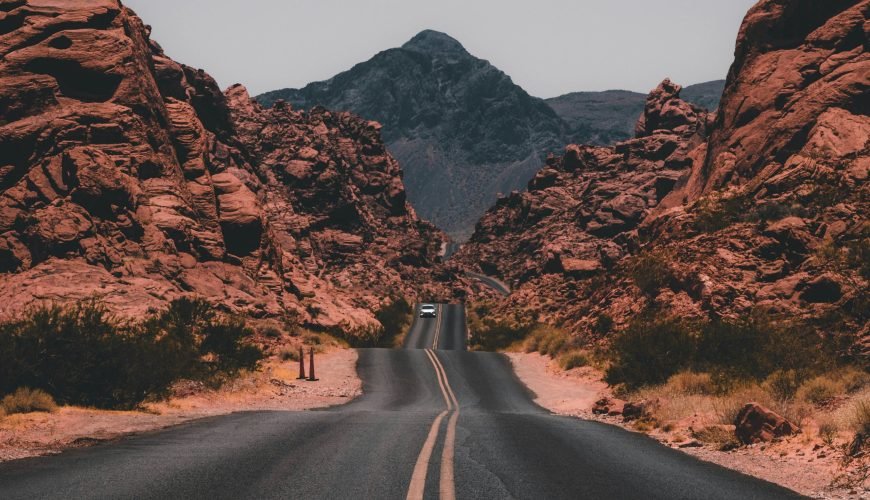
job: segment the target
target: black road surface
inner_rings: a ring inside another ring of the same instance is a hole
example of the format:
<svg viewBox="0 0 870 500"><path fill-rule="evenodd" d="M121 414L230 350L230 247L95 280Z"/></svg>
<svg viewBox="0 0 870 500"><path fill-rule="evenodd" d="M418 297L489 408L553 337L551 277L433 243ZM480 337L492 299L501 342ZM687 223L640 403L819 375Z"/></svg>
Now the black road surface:
<svg viewBox="0 0 870 500"><path fill-rule="evenodd" d="M476 279L486 286L492 289L503 296L508 296L511 292L510 288L503 282L495 278L482 274L470 272L466 272L466 275L471 278Z"/></svg>
<svg viewBox="0 0 870 500"><path fill-rule="evenodd" d="M517 379L504 355L464 351L466 332L462 305L441 305L438 318L417 319L410 329L404 350L361 349L358 366L365 394L350 404L321 411L291 412L248 412L207 419L90 448L67 451L58 456L27 459L0 464L0 499L39 498L220 498L363 499L444 498L477 499L525 498L532 499L654 499L758 499L798 497L795 493L671 450L644 436L599 423L552 415L532 402L532 395Z"/></svg>

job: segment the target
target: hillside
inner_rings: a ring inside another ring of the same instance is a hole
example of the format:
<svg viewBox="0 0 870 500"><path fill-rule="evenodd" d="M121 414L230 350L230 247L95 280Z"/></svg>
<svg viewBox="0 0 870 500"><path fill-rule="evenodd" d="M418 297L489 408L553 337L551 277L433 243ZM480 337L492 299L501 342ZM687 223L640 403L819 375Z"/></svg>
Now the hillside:
<svg viewBox="0 0 870 500"><path fill-rule="evenodd" d="M348 111L381 123L387 147L403 166L409 199L420 215L461 241L469 236L475 222L495 200L497 194L519 189L533 176L546 153L562 146L563 123L542 100L529 95L506 75L486 61L472 56L457 41L442 33L428 30L422 32L401 47L384 51L327 81L312 83L302 89L277 90L257 97L267 107L282 98L298 109L309 109L315 106Z"/></svg>
<svg viewBox="0 0 870 500"><path fill-rule="evenodd" d="M0 46L0 313L6 318L39 301L64 302L97 295L118 314L137 317L185 294L204 297L221 309L250 316L282 317L351 335L374 332L380 327L373 313L394 298L408 298L436 286L441 233L419 219L406 200L401 171L380 140L380 126L346 113L298 112L278 107L267 111L251 101L242 87L233 87L225 95L207 73L177 63L164 54L140 19L116 0L65 4L6 2L1 5L6 21Z"/></svg>
<svg viewBox="0 0 870 500"><path fill-rule="evenodd" d="M502 198L481 220L471 240L455 257L460 265L499 276L515 288L505 310L525 310L543 320L565 326L587 341L604 338L646 314L702 321L745 318L760 312L805 324L854 354L868 355L868 252L870 241L868 174L870 59L864 49L870 6L868 0L832 2L821 8L812 2L764 0L752 8L744 21L718 113L711 115L683 100L680 87L667 81L649 95L634 138L611 147L569 145L564 155L552 158L529 184L529 191Z"/></svg>

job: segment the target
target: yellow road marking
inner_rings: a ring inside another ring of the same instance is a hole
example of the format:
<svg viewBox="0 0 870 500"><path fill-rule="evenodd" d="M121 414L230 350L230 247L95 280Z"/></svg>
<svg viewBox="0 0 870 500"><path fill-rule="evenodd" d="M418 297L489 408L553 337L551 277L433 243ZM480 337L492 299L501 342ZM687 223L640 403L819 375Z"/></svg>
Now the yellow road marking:
<svg viewBox="0 0 870 500"><path fill-rule="evenodd" d="M439 378L443 378L444 384L452 402L456 409L452 414L449 420L443 448L442 447L441 473L439 485L441 500L455 500L455 487L454 466L455 444L456 427L460 411L458 401L446 375L446 370L440 360L434 352L429 352L430 356L435 363ZM448 409L451 407L448 402Z"/></svg>
<svg viewBox="0 0 870 500"><path fill-rule="evenodd" d="M439 304L437 307L438 312L437 313L436 328L433 343L432 349L438 349L438 344L442 322L442 317L443 305Z"/></svg>
<svg viewBox="0 0 870 500"><path fill-rule="evenodd" d="M432 425L416 462L406 498L408 500L422 500L425 488L426 477L431 456L439 431L441 421L448 412L444 410L437 416Z"/></svg>

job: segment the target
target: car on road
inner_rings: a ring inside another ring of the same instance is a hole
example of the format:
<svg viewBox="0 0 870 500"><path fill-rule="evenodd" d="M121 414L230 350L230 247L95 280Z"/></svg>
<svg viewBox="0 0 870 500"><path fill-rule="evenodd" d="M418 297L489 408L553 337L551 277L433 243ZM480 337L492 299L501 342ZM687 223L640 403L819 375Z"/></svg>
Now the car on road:
<svg viewBox="0 0 870 500"><path fill-rule="evenodd" d="M420 318L432 317L432 318L436 317L437 313L437 309L435 305L429 304L424 304L420 306L419 315Z"/></svg>

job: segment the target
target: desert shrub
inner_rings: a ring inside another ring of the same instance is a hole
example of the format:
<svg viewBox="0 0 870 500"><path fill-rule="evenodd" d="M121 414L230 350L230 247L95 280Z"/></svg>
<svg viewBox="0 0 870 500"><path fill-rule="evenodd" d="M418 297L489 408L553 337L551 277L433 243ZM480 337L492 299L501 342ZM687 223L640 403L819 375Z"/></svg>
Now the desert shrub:
<svg viewBox="0 0 870 500"><path fill-rule="evenodd" d="M693 225L696 230L702 232L715 232L725 228L741 219L746 213L749 205L745 197L740 197L724 198L717 196L706 198L700 201L696 207Z"/></svg>
<svg viewBox="0 0 870 500"><path fill-rule="evenodd" d="M735 395L718 398L713 402L714 411L718 420L718 423L726 425L734 425L737 419L738 414L745 404L747 402L743 397Z"/></svg>
<svg viewBox="0 0 870 500"><path fill-rule="evenodd" d="M0 402L0 406L5 414L25 413L36 412L53 412L57 410L57 405L51 395L40 389L32 389L25 387L21 387L11 394L6 395Z"/></svg>
<svg viewBox="0 0 870 500"><path fill-rule="evenodd" d="M603 335L610 332L614 326L614 322L613 318L609 315L605 313L598 316L595 323L593 327L594 332L599 335Z"/></svg>
<svg viewBox="0 0 870 500"><path fill-rule="evenodd" d="M303 344L308 345L321 345L322 341L321 337L319 335L312 333L306 334L303 338Z"/></svg>
<svg viewBox="0 0 870 500"><path fill-rule="evenodd" d="M846 259L846 264L851 268L855 268L864 279L870 280L870 238L866 231L859 239L846 243L847 252Z"/></svg>
<svg viewBox="0 0 870 500"><path fill-rule="evenodd" d="M794 370L801 381L811 375L820 373L829 367L834 356L819 336L810 328L804 325L775 320L764 315L756 313L734 320L716 320L700 326L698 336L698 351L696 364L700 369L717 373L720 380L730 379L741 380L763 380L778 370Z"/></svg>
<svg viewBox="0 0 870 500"><path fill-rule="evenodd" d="M579 367L587 366L589 363L589 358L586 352L578 350L574 350L562 354L558 360L559 366L564 370L568 370Z"/></svg>
<svg viewBox="0 0 870 500"><path fill-rule="evenodd" d="M839 370L838 375L842 382L844 391L847 393L853 393L869 385L870 385L870 374L863 370L852 366L848 366Z"/></svg>
<svg viewBox="0 0 870 500"><path fill-rule="evenodd" d="M300 357L299 353L299 349L294 347L288 347L281 350L278 355L282 361L299 361Z"/></svg>
<svg viewBox="0 0 870 500"><path fill-rule="evenodd" d="M855 432L865 437L870 436L870 400L860 400L855 403L852 419L852 424Z"/></svg>
<svg viewBox="0 0 870 500"><path fill-rule="evenodd" d="M770 374L765 380L763 385L774 399L780 402L784 402L793 400L796 394L798 389L801 385L802 379L795 370L777 370Z"/></svg>
<svg viewBox="0 0 870 500"><path fill-rule="evenodd" d="M648 385L663 383L674 374L691 366L696 352L695 341L690 330L682 321L672 318L658 318L648 313L634 319L625 330L614 338L611 348L612 365L606 370L606 381L611 384L623 383L630 389Z"/></svg>
<svg viewBox="0 0 870 500"><path fill-rule="evenodd" d="M178 379L209 380L235 374L239 370L254 367L262 355L258 349L242 342L251 332L241 320L216 315L205 301L194 299L180 299L172 302L167 309L139 323L119 322L95 298L65 307L44 306L33 309L18 320L0 324L0 392L8 393L20 387L30 387L46 391L62 404L76 404L106 408L131 408L149 396L158 397L165 395L172 383Z"/></svg>
<svg viewBox="0 0 870 500"><path fill-rule="evenodd" d="M389 347L395 347L398 341L410 326L413 316L413 307L403 298L401 297L392 301L387 305L380 308L375 314L376 319L380 322L383 327L383 332L381 336L378 340L378 345Z"/></svg>
<svg viewBox="0 0 870 500"><path fill-rule="evenodd" d="M818 434L822 441L829 446L833 444L839 432L839 427L835 420L829 418L827 419L821 419L818 424Z"/></svg>
<svg viewBox="0 0 870 500"><path fill-rule="evenodd" d="M731 450L741 446L736 437L735 432L727 428L715 426L707 426L693 432L693 436L700 441L706 443L714 445L718 450Z"/></svg>
<svg viewBox="0 0 870 500"><path fill-rule="evenodd" d="M538 350L540 339L535 336L530 336L526 338L523 344L523 348L524 352L528 353L535 352Z"/></svg>
<svg viewBox="0 0 870 500"><path fill-rule="evenodd" d="M489 314L493 307L487 302L474 303L468 308L469 346L472 350L497 351L505 349L522 341L527 342L534 333L538 325L522 312L518 311L505 315ZM529 353L538 349L538 343L542 338L538 335Z"/></svg>
<svg viewBox="0 0 870 500"><path fill-rule="evenodd" d="M825 374L813 378L803 383L797 391L797 399L816 405L820 405L830 400L835 397L846 393L845 381L829 374Z"/></svg>
<svg viewBox="0 0 870 500"><path fill-rule="evenodd" d="M684 371L676 374L670 377L667 382L668 387L675 393L685 395L711 395L716 393L717 389L709 373L698 373L690 371Z"/></svg>
<svg viewBox="0 0 870 500"><path fill-rule="evenodd" d="M561 353L568 344L568 336L565 332L547 327L541 327L547 332L540 343L539 348L540 353L551 357L555 357Z"/></svg>
<svg viewBox="0 0 870 500"><path fill-rule="evenodd" d="M260 328L259 333L265 337L275 339L283 337L283 332L278 328L273 325L267 325Z"/></svg>
<svg viewBox="0 0 870 500"><path fill-rule="evenodd" d="M676 281L673 270L668 261L668 257L662 253L652 252L645 252L634 258L630 264L629 269L629 275L637 287L644 293L648 295L655 295L662 288L667 287Z"/></svg>

